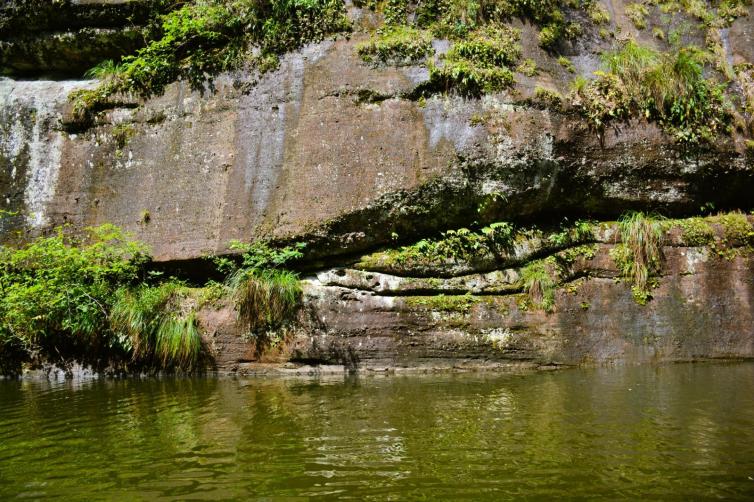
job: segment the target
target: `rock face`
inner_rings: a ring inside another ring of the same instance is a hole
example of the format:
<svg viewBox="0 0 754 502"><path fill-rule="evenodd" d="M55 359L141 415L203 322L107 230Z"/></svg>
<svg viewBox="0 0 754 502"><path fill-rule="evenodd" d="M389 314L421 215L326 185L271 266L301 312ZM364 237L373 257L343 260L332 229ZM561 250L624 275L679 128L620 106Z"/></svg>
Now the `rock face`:
<svg viewBox="0 0 754 502"><path fill-rule="evenodd" d="M734 247L722 254L705 247L691 247L670 239L663 248L663 268L647 305L637 304L609 253L616 245L606 242L595 244L587 255L579 257L568 268L568 275L555 294L555 309L550 313L531 305L520 284L520 267L447 278L416 278L344 268L326 270L304 280L305 299L299 327L276 346L242 343L233 307L209 308L202 312L207 344L215 355L216 369L227 372L256 373L269 371L282 363L332 366L379 371L389 369L464 369L535 368L613 363L634 364L754 357L754 255L749 248Z"/></svg>
<svg viewBox="0 0 754 502"><path fill-rule="evenodd" d="M539 84L566 93L573 76L536 45L536 29L521 23L523 51L542 68L538 77L519 76L514 91L474 99L446 96L417 100L413 91L429 78L425 67L373 67L359 60L354 49L366 34L315 44L284 57L278 70L258 79L251 74L222 75L216 82L217 92L200 95L181 82L171 85L165 95L145 102L124 101L98 114L92 127L82 128L70 119L69 92L93 87L96 82L79 80L20 80L24 74L76 76L101 59L132 50L153 5L145 1L66 1L50 10L49 2L9 1L0 10L0 62L15 78L0 80L0 208L12 214L0 220L0 240L10 243L67 223L79 228L104 223L120 225L150 246L156 261L176 264L227 251L228 241L267 238L308 242L309 269L339 267L306 279L306 329L296 335L270 359L378 367L399 365L514 364L551 365L615 361L636 362L753 356L752 259L747 253L729 261L710 258L700 248L667 248L666 275L648 306L636 306L626 285L615 284L604 242L595 259L599 271L572 293L558 292L555 313L520 310L515 292L474 290L467 281L501 281L500 276L457 279L445 289L454 295L473 294L461 311L438 309L431 297L446 290L420 287L408 292L383 289L400 278L350 269L356 255L462 226L501 220L548 222L566 215L614 217L632 208L674 215L694 213L703 205L750 210L754 205L754 158L729 139L706 149L682 149L655 127L642 123L608 134L603 145L571 114L543 109L527 100ZM255 348L240 338L230 310L205 314L219 368L228 370L260 357ZM752 18L740 18L727 33L726 47L736 64L751 61ZM588 37L567 49L577 72L587 75L597 68L603 41ZM605 3L615 25L641 38L623 13L623 1ZM352 18L365 26L371 21L369 12L351 7Z"/></svg>
<svg viewBox="0 0 754 502"><path fill-rule="evenodd" d="M116 58L143 45L141 29L148 19L157 2L149 0L7 0L0 8L0 66L4 71L19 75L65 75L80 77L86 70L108 58Z"/></svg>

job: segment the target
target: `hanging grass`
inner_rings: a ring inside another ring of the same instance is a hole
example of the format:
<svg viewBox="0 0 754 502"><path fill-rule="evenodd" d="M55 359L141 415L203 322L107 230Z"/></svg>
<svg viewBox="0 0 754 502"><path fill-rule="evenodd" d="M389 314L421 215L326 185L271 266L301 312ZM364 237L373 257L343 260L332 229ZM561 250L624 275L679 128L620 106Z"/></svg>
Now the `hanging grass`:
<svg viewBox="0 0 754 502"><path fill-rule="evenodd" d="M161 363L162 367L176 367L187 370L195 369L201 352L201 337L197 325L195 312L191 310L188 314L184 314L175 312L161 315L162 319L155 335L155 342L154 357Z"/></svg>
<svg viewBox="0 0 754 502"><path fill-rule="evenodd" d="M649 278L660 271L662 259L661 243L662 233L662 227L657 218L638 212L631 212L621 217L618 223L621 239L621 243L615 247L611 254L623 277L632 284L632 289L635 299L643 305L649 297Z"/></svg>
<svg viewBox="0 0 754 502"><path fill-rule="evenodd" d="M228 285L238 309L238 316L250 334L258 335L281 328L292 319L299 305L302 292L297 274L286 270L274 269L241 269L229 277Z"/></svg>
<svg viewBox="0 0 754 502"><path fill-rule="evenodd" d="M197 368L201 353L201 336L199 332L193 307L188 308L185 301L187 297L186 287L182 283L172 280L156 286L152 286L143 284L133 289L124 288L119 290L110 314L111 329L132 349L133 361L162 369L178 369L189 371Z"/></svg>
<svg viewBox="0 0 754 502"><path fill-rule="evenodd" d="M540 308L550 313L553 309L555 304L555 291L557 283L553 269L554 265L546 259L533 262L528 265L521 270L521 274L524 290L529 296L530 301L535 307Z"/></svg>

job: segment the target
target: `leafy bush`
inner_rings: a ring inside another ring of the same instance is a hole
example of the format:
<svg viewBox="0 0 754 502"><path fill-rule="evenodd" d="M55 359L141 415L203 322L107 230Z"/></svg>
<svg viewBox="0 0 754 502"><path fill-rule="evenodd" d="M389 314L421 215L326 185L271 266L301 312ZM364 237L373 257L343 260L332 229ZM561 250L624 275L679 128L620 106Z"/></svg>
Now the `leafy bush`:
<svg viewBox="0 0 754 502"><path fill-rule="evenodd" d="M51 236L37 239L19 248L0 247L0 345L22 347L26 353L34 353L53 360L70 353L87 353L95 355L100 353L128 350L108 330L109 305L119 285L136 280L140 266L146 259L146 249L113 226L107 225L87 230L83 237L77 239L63 227Z"/></svg>

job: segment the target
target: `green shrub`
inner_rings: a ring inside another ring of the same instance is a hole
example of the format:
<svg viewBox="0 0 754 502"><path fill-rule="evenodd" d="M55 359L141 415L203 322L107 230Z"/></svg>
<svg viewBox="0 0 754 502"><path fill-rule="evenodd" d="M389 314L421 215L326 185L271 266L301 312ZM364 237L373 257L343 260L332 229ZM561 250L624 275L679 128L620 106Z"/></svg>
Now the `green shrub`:
<svg viewBox="0 0 754 502"><path fill-rule="evenodd" d="M55 361L66 354L90 354L94 356L111 351L117 352L127 350L108 329L109 306L119 286L136 280L139 269L146 259L146 249L113 226L106 225L87 230L83 236L77 238L64 228L58 229L52 236L39 238L19 248L0 247L0 345L22 347L28 353L33 353Z"/></svg>

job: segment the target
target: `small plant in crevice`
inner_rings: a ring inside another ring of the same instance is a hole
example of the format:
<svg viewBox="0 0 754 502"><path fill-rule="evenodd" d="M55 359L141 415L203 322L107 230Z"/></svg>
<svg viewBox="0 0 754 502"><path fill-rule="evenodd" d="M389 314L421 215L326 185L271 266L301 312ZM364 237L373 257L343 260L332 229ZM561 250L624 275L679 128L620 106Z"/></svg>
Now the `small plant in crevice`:
<svg viewBox="0 0 754 502"><path fill-rule="evenodd" d="M555 278L557 265L553 257L533 262L521 269L521 279L524 291L528 294L529 300L535 307L540 308L547 312L551 312L554 308L555 304L555 293L558 283L556 277Z"/></svg>
<svg viewBox="0 0 754 502"><path fill-rule="evenodd" d="M663 232L661 223L658 219L640 212L631 212L620 218L618 222L621 242L614 247L610 253L623 278L632 285L632 293L637 303L644 304L651 298L650 289L652 285L651 277L660 272L662 261L661 241Z"/></svg>
<svg viewBox="0 0 754 502"><path fill-rule="evenodd" d="M641 3L637 2L626 5L625 10L626 15L632 22L637 29L644 29L647 28L646 19L649 14L647 7Z"/></svg>

